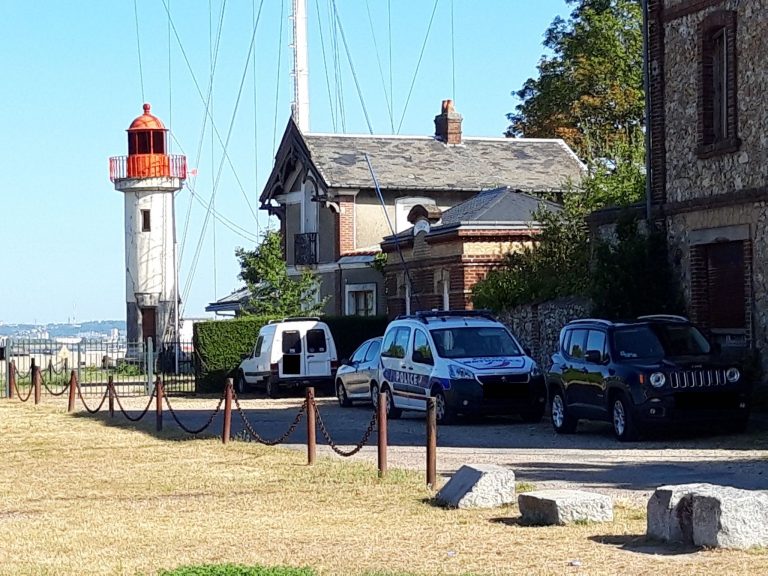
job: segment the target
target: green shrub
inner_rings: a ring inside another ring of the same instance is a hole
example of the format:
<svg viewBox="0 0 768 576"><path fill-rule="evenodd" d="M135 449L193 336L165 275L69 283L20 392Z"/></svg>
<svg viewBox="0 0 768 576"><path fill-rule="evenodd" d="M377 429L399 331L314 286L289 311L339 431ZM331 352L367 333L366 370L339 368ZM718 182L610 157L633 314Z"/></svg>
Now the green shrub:
<svg viewBox="0 0 768 576"><path fill-rule="evenodd" d="M308 568L275 567L253 566L248 566L229 564L214 565L184 566L168 571L160 571L158 576L315 576L316 572Z"/></svg>
<svg viewBox="0 0 768 576"><path fill-rule="evenodd" d="M193 342L195 353L196 392L219 392L223 389L226 378L233 375L233 371L241 361L241 356L251 351L257 337L260 328L268 322L269 318L251 316L234 319L218 321L197 322L193 327Z"/></svg>
<svg viewBox="0 0 768 576"><path fill-rule="evenodd" d="M256 340L260 328L272 318L252 316L244 316L239 318L217 321L199 322L195 324L193 337L195 356L196 390L200 392L221 392L227 377L234 376L234 371L240 363L242 355L250 352ZM321 319L327 323L334 339L339 359L348 358L364 340L377 336L382 336L388 322L385 316L366 317L352 316L326 316Z"/></svg>

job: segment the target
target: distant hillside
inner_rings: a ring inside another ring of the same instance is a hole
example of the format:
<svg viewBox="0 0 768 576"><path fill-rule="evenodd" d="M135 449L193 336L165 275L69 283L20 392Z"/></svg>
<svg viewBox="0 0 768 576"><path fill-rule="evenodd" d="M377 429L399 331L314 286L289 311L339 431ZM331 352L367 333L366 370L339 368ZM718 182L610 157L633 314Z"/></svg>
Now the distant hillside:
<svg viewBox="0 0 768 576"><path fill-rule="evenodd" d="M81 336L94 337L98 335L108 336L115 328L124 338L126 329L125 320L103 320L101 321L87 321L77 324L67 324L53 323L44 325L22 324L0 324L0 336L39 337L43 332L47 332L50 338L65 337L76 337Z"/></svg>

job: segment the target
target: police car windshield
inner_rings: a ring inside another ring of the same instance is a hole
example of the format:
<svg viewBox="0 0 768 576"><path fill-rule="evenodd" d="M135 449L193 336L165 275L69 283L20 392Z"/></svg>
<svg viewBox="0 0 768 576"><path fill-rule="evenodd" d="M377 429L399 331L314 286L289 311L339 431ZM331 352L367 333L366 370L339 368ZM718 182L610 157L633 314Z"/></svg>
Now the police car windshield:
<svg viewBox="0 0 768 576"><path fill-rule="evenodd" d="M504 328L498 327L455 327L451 328L434 329L430 331L432 335L439 356L445 358L465 358L488 357L515 356L522 355L522 351Z"/></svg>
<svg viewBox="0 0 768 576"><path fill-rule="evenodd" d="M650 324L622 328L615 331L613 337L615 350L619 358L623 360L642 359L658 360L665 357L672 357L706 355L711 352L710 344L696 327L686 324Z"/></svg>

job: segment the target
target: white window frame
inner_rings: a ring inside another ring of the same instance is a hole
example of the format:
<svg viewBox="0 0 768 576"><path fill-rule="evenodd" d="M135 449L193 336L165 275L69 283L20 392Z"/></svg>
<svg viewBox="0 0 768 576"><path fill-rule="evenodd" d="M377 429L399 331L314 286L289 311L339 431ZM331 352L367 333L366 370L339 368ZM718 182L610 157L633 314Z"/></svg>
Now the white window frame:
<svg viewBox="0 0 768 576"><path fill-rule="evenodd" d="M350 294L353 292L363 292L370 291L373 295L373 315L376 315L378 310L377 305L377 283L359 283L357 284L345 284L345 315L350 316L354 316L356 311L350 301Z"/></svg>

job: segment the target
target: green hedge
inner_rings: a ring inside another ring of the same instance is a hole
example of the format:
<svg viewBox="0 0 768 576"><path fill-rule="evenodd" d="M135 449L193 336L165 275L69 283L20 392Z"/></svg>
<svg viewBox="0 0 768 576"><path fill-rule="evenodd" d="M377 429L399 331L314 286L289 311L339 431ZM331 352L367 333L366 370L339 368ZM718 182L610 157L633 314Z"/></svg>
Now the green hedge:
<svg viewBox="0 0 768 576"><path fill-rule="evenodd" d="M196 390L200 392L220 392L223 388L226 378L233 375L241 360L241 356L251 351L261 327L269 322L270 318L249 316L235 319L215 321L199 322L194 325L194 335ZM383 335L388 321L385 316L366 317L350 316L326 316L321 319L327 323L334 338L339 359L348 358L363 341L369 338Z"/></svg>
<svg viewBox="0 0 768 576"><path fill-rule="evenodd" d="M256 340L260 328L268 322L269 318L251 316L231 320L196 322L193 328L193 342L195 353L196 392L219 392L223 389L226 378L233 375L233 370L240 364L242 355L250 352Z"/></svg>

